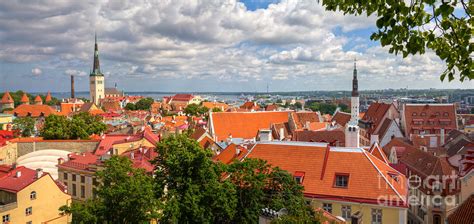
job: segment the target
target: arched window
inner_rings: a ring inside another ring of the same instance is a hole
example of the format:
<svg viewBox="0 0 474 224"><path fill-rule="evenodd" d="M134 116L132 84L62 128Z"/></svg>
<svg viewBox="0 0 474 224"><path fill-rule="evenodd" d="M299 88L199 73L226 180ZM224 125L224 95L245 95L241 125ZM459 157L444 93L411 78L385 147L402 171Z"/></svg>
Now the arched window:
<svg viewBox="0 0 474 224"><path fill-rule="evenodd" d="M34 191L33 190L30 194L30 198L31 200L35 200L36 198L36 192Z"/></svg>

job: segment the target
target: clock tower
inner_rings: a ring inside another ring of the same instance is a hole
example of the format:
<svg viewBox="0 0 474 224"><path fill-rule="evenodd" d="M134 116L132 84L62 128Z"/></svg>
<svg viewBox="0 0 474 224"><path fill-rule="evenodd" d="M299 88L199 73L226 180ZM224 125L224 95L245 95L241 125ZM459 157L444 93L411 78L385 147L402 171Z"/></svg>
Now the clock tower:
<svg viewBox="0 0 474 224"><path fill-rule="evenodd" d="M95 34L95 42L94 55L93 68L90 74L90 100L97 105L99 105L101 98L102 100L105 96L105 80L104 75L100 72L99 54L97 41L97 37Z"/></svg>

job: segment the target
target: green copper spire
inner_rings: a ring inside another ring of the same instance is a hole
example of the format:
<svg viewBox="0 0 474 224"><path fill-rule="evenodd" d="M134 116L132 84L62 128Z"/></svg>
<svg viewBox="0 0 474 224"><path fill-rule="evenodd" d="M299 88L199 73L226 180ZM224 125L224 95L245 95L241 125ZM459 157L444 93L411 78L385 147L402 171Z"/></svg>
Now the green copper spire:
<svg viewBox="0 0 474 224"><path fill-rule="evenodd" d="M100 70L99 54L97 40L97 36L95 33L95 41L94 56L93 69L91 73L89 74L92 76L101 76L103 75Z"/></svg>

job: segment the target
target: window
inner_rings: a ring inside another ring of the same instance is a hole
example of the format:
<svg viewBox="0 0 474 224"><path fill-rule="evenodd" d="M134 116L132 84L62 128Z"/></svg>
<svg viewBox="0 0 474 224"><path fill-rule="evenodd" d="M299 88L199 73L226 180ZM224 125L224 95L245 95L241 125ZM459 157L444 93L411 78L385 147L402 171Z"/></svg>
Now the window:
<svg viewBox="0 0 474 224"><path fill-rule="evenodd" d="M382 222L382 210L380 209L372 209L372 222L370 223L375 224L381 224Z"/></svg>
<svg viewBox="0 0 474 224"><path fill-rule="evenodd" d="M28 222L25 223L27 224L32 224L32 221L28 221Z"/></svg>
<svg viewBox="0 0 474 224"><path fill-rule="evenodd" d="M68 180L68 173L65 172L63 175L63 179L66 180Z"/></svg>
<svg viewBox="0 0 474 224"><path fill-rule="evenodd" d="M426 116L426 114L427 113L423 112L419 115L422 116Z"/></svg>
<svg viewBox="0 0 474 224"><path fill-rule="evenodd" d="M7 215L3 215L2 218L2 223L5 223L10 222L10 214L5 214Z"/></svg>
<svg viewBox="0 0 474 224"><path fill-rule="evenodd" d="M76 181L76 175L74 174L72 174L72 181Z"/></svg>
<svg viewBox="0 0 474 224"><path fill-rule="evenodd" d="M335 183L335 185L333 186L338 187L346 188L348 187L348 183L349 175L345 174L336 174Z"/></svg>
<svg viewBox="0 0 474 224"><path fill-rule="evenodd" d="M414 112L413 111L412 116L417 116L417 114L418 113Z"/></svg>
<svg viewBox="0 0 474 224"><path fill-rule="evenodd" d="M28 216L32 214L32 207L29 207L25 209L25 215Z"/></svg>
<svg viewBox="0 0 474 224"><path fill-rule="evenodd" d="M85 186L81 186L81 198L85 198Z"/></svg>
<svg viewBox="0 0 474 224"><path fill-rule="evenodd" d="M349 220L351 217L351 206L345 205L344 204L341 208L342 217L345 219L347 220L345 221L349 221Z"/></svg>
<svg viewBox="0 0 474 224"><path fill-rule="evenodd" d="M85 183L85 176L82 176L81 174L81 183Z"/></svg>
<svg viewBox="0 0 474 224"><path fill-rule="evenodd" d="M448 112L444 112L443 115L444 117L448 117L449 113Z"/></svg>
<svg viewBox="0 0 474 224"><path fill-rule="evenodd" d="M323 203L323 209L328 212L331 213L332 213L332 204L330 203Z"/></svg>
<svg viewBox="0 0 474 224"><path fill-rule="evenodd" d="M72 195L75 196L76 196L77 192L76 191L76 184L72 184Z"/></svg>
<svg viewBox="0 0 474 224"><path fill-rule="evenodd" d="M34 191L33 190L30 194L30 198L31 200L35 200L36 198L36 192Z"/></svg>

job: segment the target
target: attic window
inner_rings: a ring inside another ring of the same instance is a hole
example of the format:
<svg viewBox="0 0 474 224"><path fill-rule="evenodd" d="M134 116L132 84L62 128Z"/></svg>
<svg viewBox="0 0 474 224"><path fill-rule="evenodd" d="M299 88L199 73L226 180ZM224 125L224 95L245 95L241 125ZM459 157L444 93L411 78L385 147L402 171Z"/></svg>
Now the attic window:
<svg viewBox="0 0 474 224"><path fill-rule="evenodd" d="M418 113L414 112L413 111L412 116L417 116L417 114Z"/></svg>
<svg viewBox="0 0 474 224"><path fill-rule="evenodd" d="M296 171L294 175L295 180L298 184L302 184L302 183L304 180L305 172L300 171Z"/></svg>
<svg viewBox="0 0 474 224"><path fill-rule="evenodd" d="M444 117L448 117L448 112L444 112L443 115Z"/></svg>
<svg viewBox="0 0 474 224"><path fill-rule="evenodd" d="M427 113L423 112L419 115L422 116L426 116L426 114Z"/></svg>
<svg viewBox="0 0 474 224"><path fill-rule="evenodd" d="M392 172L388 172L388 174L391 178L397 182L399 182L399 178L398 174Z"/></svg>
<svg viewBox="0 0 474 224"><path fill-rule="evenodd" d="M334 187L342 188L346 188L348 187L349 175L350 174L336 174L335 180Z"/></svg>

